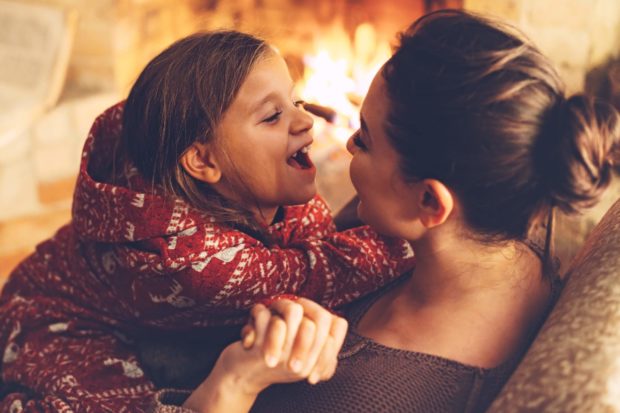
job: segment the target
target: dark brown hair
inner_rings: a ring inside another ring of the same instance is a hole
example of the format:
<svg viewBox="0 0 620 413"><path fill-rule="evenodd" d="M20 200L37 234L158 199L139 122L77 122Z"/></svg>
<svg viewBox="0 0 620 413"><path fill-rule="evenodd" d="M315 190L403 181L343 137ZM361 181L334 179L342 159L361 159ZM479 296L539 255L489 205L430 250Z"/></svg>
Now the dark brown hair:
<svg viewBox="0 0 620 413"><path fill-rule="evenodd" d="M249 210L224 198L208 185L190 176L179 163L180 156L195 142L205 143L216 139L214 132L224 113L228 109L253 66L258 60L271 52L270 47L262 40L247 34L234 31L215 31L204 33L198 33L177 41L149 62L133 86L124 107L122 140L117 152L117 162L129 161L153 187L164 191L164 194L183 198L193 207L206 212L218 222L253 231L260 231L260 227Z"/></svg>
<svg viewBox="0 0 620 413"><path fill-rule="evenodd" d="M611 179L613 160L617 156L620 125L617 112L610 106L581 95L565 98L563 84L550 63L524 36L507 26L461 11L443 10L422 17L400 36L400 44L383 70L392 107L387 123L388 135L400 154L402 174L410 180L431 178L439 180L453 190L461 204L465 220L473 234L484 240L525 239L533 223L556 207L565 212L574 212L596 202Z"/></svg>

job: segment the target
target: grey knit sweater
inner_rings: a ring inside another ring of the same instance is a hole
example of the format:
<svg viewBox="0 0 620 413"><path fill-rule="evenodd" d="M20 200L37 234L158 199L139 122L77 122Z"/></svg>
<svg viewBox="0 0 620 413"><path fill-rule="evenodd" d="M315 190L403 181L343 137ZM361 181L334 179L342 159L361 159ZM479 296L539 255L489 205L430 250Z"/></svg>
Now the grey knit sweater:
<svg viewBox="0 0 620 413"><path fill-rule="evenodd" d="M356 331L357 323L369 308L387 289L385 289L349 306L345 313L350 323L350 330L339 357L339 363L336 373L332 379L314 386L302 382L272 386L260 394L251 413L327 412L350 413L369 412L375 413L418 412L430 413L437 412L483 412L493 400L518 363L520 355L495 368L489 369L468 365L434 355L389 348L360 335ZM180 413L189 411L179 407L188 395L189 391L163 390L157 393L152 410L157 413L172 412Z"/></svg>

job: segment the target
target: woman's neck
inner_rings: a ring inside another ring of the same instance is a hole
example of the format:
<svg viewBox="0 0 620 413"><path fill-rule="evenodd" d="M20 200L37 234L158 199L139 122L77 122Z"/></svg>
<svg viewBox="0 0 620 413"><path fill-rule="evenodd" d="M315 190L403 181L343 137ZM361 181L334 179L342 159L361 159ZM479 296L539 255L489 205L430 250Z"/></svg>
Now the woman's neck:
<svg viewBox="0 0 620 413"><path fill-rule="evenodd" d="M388 292L372 305L359 322L357 328L360 333L388 346L397 348L434 354L465 363L485 367L493 367L508 359L524 348L533 330L539 323L548 305L550 294L549 286L541 280L542 267L539 259L528 247L519 243L506 243L500 246L490 247L472 240L460 240L439 237L411 243L418 260L412 276L402 285Z"/></svg>
<svg viewBox="0 0 620 413"><path fill-rule="evenodd" d="M463 302L489 295L495 298L501 297L505 293L510 293L517 286L528 282L533 273L539 273L541 263L528 247L515 241L490 246L475 240L440 235L412 242L412 247L416 255L416 268L413 276L407 283L406 290L411 299L417 301L421 304L432 302Z"/></svg>

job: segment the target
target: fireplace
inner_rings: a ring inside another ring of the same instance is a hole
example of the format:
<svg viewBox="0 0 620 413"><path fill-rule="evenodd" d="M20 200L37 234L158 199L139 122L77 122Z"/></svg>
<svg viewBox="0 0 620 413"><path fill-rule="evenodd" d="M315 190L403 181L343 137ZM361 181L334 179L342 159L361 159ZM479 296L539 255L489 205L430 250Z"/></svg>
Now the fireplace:
<svg viewBox="0 0 620 413"><path fill-rule="evenodd" d="M24 241L0 242L0 252L29 252L33 244L53 233L58 225L68 219L72 192L83 142L94 117L108 106L124 97L144 65L170 43L195 31L226 27L251 32L265 38L279 49L287 61L303 97L308 101L332 107L340 116L331 123L320 117L316 118L313 157L320 162L319 188L335 209L353 193L346 172L348 158L342 143L356 125L358 107L372 74L386 57L396 33L425 12L442 8L459 8L497 16L523 29L555 64L571 92L601 88L620 103L620 2L614 0L235 0L0 0L0 15L4 3L11 2L18 7L27 4L46 6L58 11L73 11L75 33L70 54L67 47L64 82L55 82L53 96L59 99L31 122L0 136L0 231L13 223L18 226L10 234L27 234ZM20 226L20 218L26 215L40 217L34 233L32 225ZM28 29L24 24L4 24L0 32L16 40L9 28ZM0 94L0 101L14 108L14 102ZM34 15L25 13L25 21L31 21ZM16 117L5 116L13 126ZM29 44L26 38L17 40L19 44ZM6 260L0 259L1 275ZM12 70L19 75L24 70Z"/></svg>
<svg viewBox="0 0 620 413"><path fill-rule="evenodd" d="M315 142L311 154L319 170L317 181L319 190L333 209L341 207L354 193L347 172L349 156L344 146L347 139L358 126L359 107L375 73L388 58L397 33L426 12L445 7L461 8L463 0L395 0L387 1L365 0L192 0L185 3L186 12L168 11L186 20L183 26L189 31L231 28L259 35L276 47L285 59L296 83L297 95L313 105L321 105L328 109L309 110L316 115L314 129ZM133 38L135 47L130 51L134 63L129 66L130 59L121 58L123 65L117 68L115 83L125 91L155 51L165 47L157 39L165 39L165 43L186 33L173 32L177 26L169 23L165 29L161 21L174 21L174 17L163 18L167 10L155 7L156 1L145 1L153 5L152 10L135 14L137 22L123 24L118 30L135 31L133 36L119 34L119 38ZM167 29L170 33L167 37L162 35Z"/></svg>

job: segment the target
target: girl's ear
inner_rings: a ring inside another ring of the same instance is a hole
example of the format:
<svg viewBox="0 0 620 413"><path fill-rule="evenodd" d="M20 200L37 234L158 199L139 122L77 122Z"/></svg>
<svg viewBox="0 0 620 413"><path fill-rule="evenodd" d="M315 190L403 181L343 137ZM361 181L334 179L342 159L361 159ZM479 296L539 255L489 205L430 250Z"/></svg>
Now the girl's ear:
<svg viewBox="0 0 620 413"><path fill-rule="evenodd" d="M187 173L196 179L209 184L216 184L221 179L222 171L213 151L209 144L194 142L181 156L180 161L181 165Z"/></svg>
<svg viewBox="0 0 620 413"><path fill-rule="evenodd" d="M454 198L452 194L444 184L437 180L431 179L426 179L422 181L422 193L419 201L420 215L420 222L427 228L431 228L445 222L454 208Z"/></svg>

